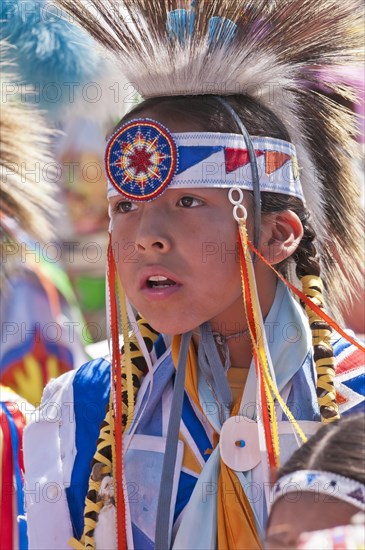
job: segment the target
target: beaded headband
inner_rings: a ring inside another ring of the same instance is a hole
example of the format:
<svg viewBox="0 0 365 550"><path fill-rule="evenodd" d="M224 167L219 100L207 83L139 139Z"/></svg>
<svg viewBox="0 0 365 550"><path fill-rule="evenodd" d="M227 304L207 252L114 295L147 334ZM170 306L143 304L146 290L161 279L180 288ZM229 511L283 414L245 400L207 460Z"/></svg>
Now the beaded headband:
<svg viewBox="0 0 365 550"><path fill-rule="evenodd" d="M122 126L110 139L107 146L105 159L108 182L108 198L121 194L133 201L147 201L156 198L168 187L172 189L185 188L229 188L233 186L248 190L253 190L253 179L249 153L243 135L206 132L170 133L164 126L150 119L135 119ZM295 148L292 144L283 140L265 137L252 137L260 180L260 190L281 193L297 197L305 201L299 178Z"/></svg>
<svg viewBox="0 0 365 550"><path fill-rule="evenodd" d="M290 493L313 492L319 494L323 494L349 503L365 512L365 485L355 480L331 472L310 470L300 470L281 477L273 487L273 503Z"/></svg>

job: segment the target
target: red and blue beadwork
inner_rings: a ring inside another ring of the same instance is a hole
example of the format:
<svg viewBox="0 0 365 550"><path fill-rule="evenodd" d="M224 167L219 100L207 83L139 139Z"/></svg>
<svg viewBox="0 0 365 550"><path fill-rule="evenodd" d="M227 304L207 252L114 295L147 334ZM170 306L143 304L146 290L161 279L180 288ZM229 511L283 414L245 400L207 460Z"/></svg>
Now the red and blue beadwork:
<svg viewBox="0 0 365 550"><path fill-rule="evenodd" d="M177 147L172 136L166 128L154 120L148 119L136 119L125 124L111 137L107 146L105 158L106 170L109 180L119 193L133 201L146 201L154 199L165 190L176 172L178 161Z"/></svg>

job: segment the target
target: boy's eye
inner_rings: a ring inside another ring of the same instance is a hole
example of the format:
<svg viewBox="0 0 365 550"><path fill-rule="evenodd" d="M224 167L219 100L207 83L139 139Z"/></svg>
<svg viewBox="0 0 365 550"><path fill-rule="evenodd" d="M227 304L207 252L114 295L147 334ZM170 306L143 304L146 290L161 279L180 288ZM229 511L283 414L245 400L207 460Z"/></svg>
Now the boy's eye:
<svg viewBox="0 0 365 550"><path fill-rule="evenodd" d="M122 200L115 204L114 208L113 206L113 211L116 213L127 213L136 210L137 206L136 204L130 201L124 200Z"/></svg>
<svg viewBox="0 0 365 550"><path fill-rule="evenodd" d="M190 208L200 206L203 204L203 201L199 199L189 196L184 196L178 201L177 205L186 208Z"/></svg>

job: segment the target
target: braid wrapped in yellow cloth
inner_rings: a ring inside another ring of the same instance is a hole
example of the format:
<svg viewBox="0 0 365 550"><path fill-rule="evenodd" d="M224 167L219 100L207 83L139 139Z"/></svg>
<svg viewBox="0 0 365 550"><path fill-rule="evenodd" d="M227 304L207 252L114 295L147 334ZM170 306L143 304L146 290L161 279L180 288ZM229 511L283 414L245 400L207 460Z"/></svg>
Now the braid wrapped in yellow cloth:
<svg viewBox="0 0 365 550"><path fill-rule="evenodd" d="M80 541L74 538L69 541L70 546L76 550L96 550L94 534L99 514L103 506L103 500L98 498L102 479L107 475L113 475L114 418L111 394L105 418L102 423L96 449L92 463L92 471L89 478L88 491L85 499L84 520L84 530ZM133 385L133 397L135 402L141 383L147 369L146 360L139 348L137 339L133 333L129 337L130 354ZM137 323L148 351L151 352L158 335L143 318L137 318ZM128 414L128 389L122 391L122 425L125 430L132 420ZM122 378L125 379L126 357L123 352L122 365Z"/></svg>
<svg viewBox="0 0 365 550"><path fill-rule="evenodd" d="M315 363L318 377L317 384L317 393L322 422L327 423L331 422L339 418L339 412L334 385L334 379L335 375L333 350L330 342L331 336L331 328L316 312L306 305L305 307L311 329ZM324 308L323 287L323 283L320 277L308 275L301 278L303 293L314 303L323 310Z"/></svg>

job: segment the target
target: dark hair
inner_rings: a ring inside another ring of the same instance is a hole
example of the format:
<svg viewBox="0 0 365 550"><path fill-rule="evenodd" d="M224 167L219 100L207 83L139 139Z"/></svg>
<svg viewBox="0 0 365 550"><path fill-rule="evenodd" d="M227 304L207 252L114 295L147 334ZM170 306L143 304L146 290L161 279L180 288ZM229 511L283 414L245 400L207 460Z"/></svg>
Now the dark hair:
<svg viewBox="0 0 365 550"><path fill-rule="evenodd" d="M299 470L312 470L327 471L341 475L365 484L365 439L364 435L365 423L365 415L363 413L346 416L329 424L323 425L302 447L298 449L278 472L278 479L286 475Z"/></svg>
<svg viewBox="0 0 365 550"><path fill-rule="evenodd" d="M163 106L163 111L172 114L183 117L200 127L202 131L213 132L235 133L239 132L236 123L223 108L216 96L210 95L197 95L193 96L167 96L148 99L139 104L122 119L124 121L148 109ZM290 141L290 137L283 123L266 107L255 99L247 95L239 94L228 96L224 98L232 107L241 119L251 135L271 137Z"/></svg>

